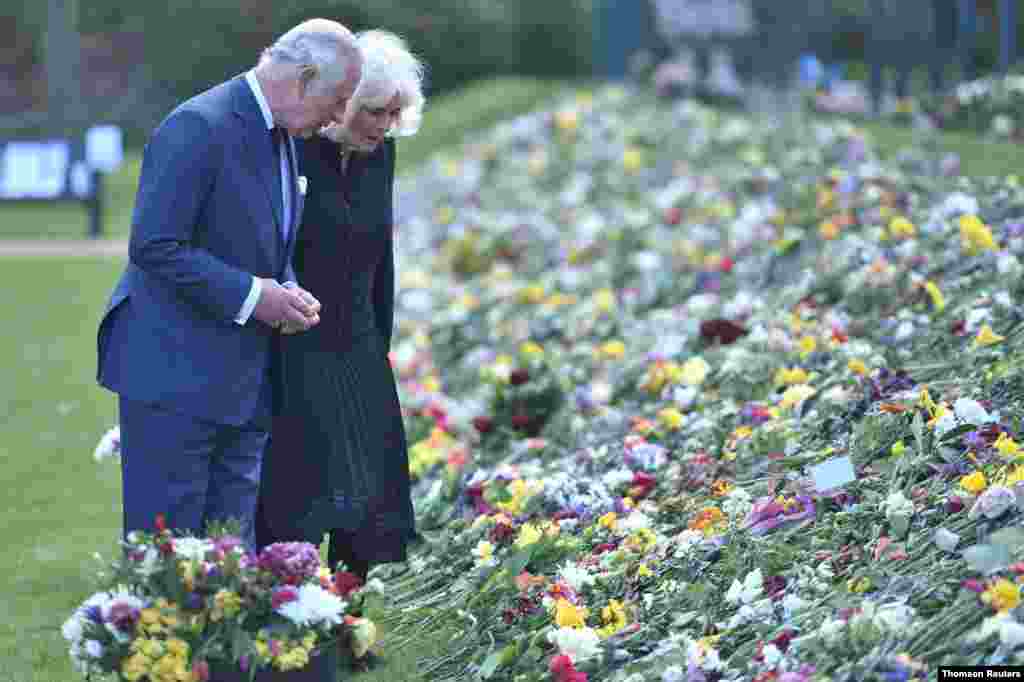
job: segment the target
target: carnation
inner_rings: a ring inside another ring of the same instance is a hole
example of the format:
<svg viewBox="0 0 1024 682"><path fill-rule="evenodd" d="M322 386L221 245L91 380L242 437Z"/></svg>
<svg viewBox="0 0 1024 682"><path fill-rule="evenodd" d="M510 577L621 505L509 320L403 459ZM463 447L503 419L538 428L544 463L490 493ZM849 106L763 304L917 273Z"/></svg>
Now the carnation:
<svg viewBox="0 0 1024 682"><path fill-rule="evenodd" d="M298 588L298 599L282 604L276 611L298 626L337 625L341 623L347 604L343 599L325 590L318 585L306 584Z"/></svg>
<svg viewBox="0 0 1024 682"><path fill-rule="evenodd" d="M596 631L589 627L575 628L561 627L548 634L548 641L556 646L559 652L568 656L575 663L594 657L600 653L600 639Z"/></svg>
<svg viewBox="0 0 1024 682"><path fill-rule="evenodd" d="M208 552L214 549L214 543L208 539L204 539L191 537L183 537L174 539L173 547L175 555L183 559L197 561L201 561L205 559Z"/></svg>
<svg viewBox="0 0 1024 682"><path fill-rule="evenodd" d="M318 573L320 566L320 559L318 549L311 544L303 542L289 542L285 543L274 543L263 549L257 560L259 567L273 574L288 583L296 584L304 580L314 578Z"/></svg>

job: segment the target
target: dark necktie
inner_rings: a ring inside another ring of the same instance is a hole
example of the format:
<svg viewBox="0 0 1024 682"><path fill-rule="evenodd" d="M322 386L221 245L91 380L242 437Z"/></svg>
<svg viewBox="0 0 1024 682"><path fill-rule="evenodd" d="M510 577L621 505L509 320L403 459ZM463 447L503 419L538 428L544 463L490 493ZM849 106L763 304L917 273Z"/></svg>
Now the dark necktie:
<svg viewBox="0 0 1024 682"><path fill-rule="evenodd" d="M282 191L281 162L281 156L283 149L283 145L287 144L286 132L284 128L280 126L274 126L270 131L274 162L273 175L276 183L274 187L275 191L274 195L280 199L275 203L281 217L282 232L282 236L286 236L288 216L284 215L284 199Z"/></svg>

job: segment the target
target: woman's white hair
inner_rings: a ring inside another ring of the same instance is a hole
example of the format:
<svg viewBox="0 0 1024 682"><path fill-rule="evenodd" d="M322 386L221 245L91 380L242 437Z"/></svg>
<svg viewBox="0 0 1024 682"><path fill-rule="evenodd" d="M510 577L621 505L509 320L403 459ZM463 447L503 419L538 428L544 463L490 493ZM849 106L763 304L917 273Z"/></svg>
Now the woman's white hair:
<svg viewBox="0 0 1024 682"><path fill-rule="evenodd" d="M358 55L359 49L351 32L339 23L324 19L312 19L303 22L283 34L269 47L264 50L260 61L300 68L314 65L318 75L310 83L315 93L322 94L329 92L345 79L349 65Z"/></svg>
<svg viewBox="0 0 1024 682"><path fill-rule="evenodd" d="M425 66L408 48L404 40L396 34L381 30L370 30L356 34L356 42L363 58L362 78L348 106L347 118L353 115L363 107L381 107L387 105L397 94L402 108L396 127L388 133L395 136L411 136L419 130L425 100L423 89Z"/></svg>

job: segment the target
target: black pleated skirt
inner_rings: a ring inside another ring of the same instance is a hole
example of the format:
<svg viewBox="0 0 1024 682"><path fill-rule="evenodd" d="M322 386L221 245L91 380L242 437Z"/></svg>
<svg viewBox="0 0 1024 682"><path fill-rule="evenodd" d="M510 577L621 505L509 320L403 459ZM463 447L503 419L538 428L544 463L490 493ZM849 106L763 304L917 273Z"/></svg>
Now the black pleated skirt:
<svg viewBox="0 0 1024 682"><path fill-rule="evenodd" d="M324 351L299 334L284 342L281 357L285 412L275 417L262 469L256 540L261 547L271 542L303 540L319 544L325 532L342 530L351 538L353 552L361 560L376 563L405 561L407 544L416 536L410 493L407 445L395 380L378 332L373 328L357 335L344 351Z"/></svg>

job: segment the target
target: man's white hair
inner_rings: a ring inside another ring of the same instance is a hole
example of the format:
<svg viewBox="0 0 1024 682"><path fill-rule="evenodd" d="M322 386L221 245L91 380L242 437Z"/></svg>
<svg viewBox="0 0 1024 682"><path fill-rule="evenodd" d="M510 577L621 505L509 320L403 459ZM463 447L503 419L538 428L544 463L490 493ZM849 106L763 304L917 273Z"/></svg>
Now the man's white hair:
<svg viewBox="0 0 1024 682"><path fill-rule="evenodd" d="M349 117L363 107L384 107L397 95L401 106L401 113L397 124L390 134L396 136L411 136L419 130L424 104L423 85L425 66L408 48L404 40L396 34L381 30L370 30L356 34L356 42L363 58L362 78L348 106Z"/></svg>
<svg viewBox="0 0 1024 682"><path fill-rule="evenodd" d="M353 34L339 23L324 19L312 19L299 24L282 35L269 47L264 50L260 62L289 66L299 69L308 66L316 67L317 75L310 84L315 93L322 94L329 92L346 78L347 71L353 60L358 58L358 47Z"/></svg>

